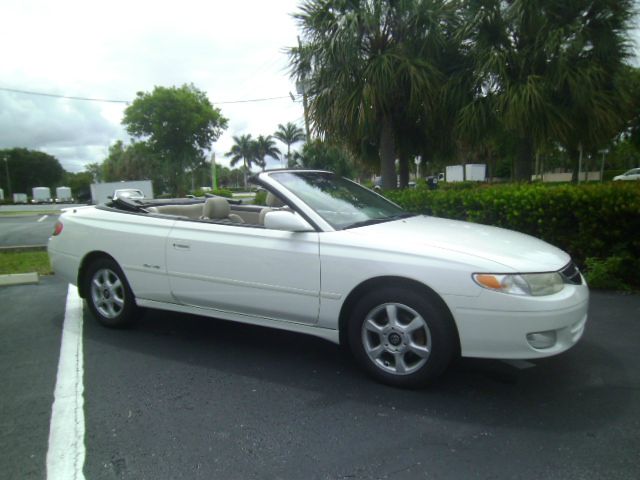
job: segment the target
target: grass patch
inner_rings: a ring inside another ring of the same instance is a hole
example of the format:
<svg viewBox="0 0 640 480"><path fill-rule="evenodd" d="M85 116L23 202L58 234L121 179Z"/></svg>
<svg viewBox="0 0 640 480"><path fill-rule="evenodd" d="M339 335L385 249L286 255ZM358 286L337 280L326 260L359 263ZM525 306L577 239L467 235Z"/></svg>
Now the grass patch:
<svg viewBox="0 0 640 480"><path fill-rule="evenodd" d="M41 275L50 275L52 271L48 255L46 251L24 251L20 252L0 252L0 274L12 274L36 272Z"/></svg>

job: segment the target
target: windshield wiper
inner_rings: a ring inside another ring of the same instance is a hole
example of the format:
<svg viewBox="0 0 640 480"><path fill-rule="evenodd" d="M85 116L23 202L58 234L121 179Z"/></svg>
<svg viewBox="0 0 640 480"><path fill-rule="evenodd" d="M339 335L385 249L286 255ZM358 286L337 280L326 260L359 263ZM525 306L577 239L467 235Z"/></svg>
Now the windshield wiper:
<svg viewBox="0 0 640 480"><path fill-rule="evenodd" d="M361 221L355 222L342 228L347 229L355 228L387 222L414 216L414 214L410 213L404 213L386 217L374 218Z"/></svg>

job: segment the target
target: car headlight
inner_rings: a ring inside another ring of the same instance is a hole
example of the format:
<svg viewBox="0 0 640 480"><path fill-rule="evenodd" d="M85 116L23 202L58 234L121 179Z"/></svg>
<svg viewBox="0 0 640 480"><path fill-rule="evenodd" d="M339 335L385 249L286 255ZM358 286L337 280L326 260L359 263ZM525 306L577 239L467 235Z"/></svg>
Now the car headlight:
<svg viewBox="0 0 640 480"><path fill-rule="evenodd" d="M473 279L481 287L500 292L517 295L538 296L542 296L549 295L560 292L564 287L564 281L560 274L556 272L550 273L518 274L474 274Z"/></svg>

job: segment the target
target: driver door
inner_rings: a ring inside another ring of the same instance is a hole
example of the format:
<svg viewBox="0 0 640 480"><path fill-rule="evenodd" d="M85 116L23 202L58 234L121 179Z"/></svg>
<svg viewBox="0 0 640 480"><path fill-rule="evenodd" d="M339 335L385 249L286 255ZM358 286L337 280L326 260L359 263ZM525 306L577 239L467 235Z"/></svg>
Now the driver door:
<svg viewBox="0 0 640 480"><path fill-rule="evenodd" d="M249 226L178 220L169 235L166 248L167 266L173 296L178 303L204 308L300 323L315 323L318 317L320 285L319 237L317 232L287 232Z"/></svg>

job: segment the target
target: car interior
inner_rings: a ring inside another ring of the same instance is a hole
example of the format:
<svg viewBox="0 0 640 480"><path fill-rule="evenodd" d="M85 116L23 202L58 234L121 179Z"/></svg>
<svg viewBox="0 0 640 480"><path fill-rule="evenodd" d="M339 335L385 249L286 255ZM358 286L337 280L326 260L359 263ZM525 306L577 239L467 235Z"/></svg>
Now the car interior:
<svg viewBox="0 0 640 480"><path fill-rule="evenodd" d="M253 205L231 204L223 197L207 197L204 202L185 204L167 204L145 207L146 212L163 216L169 216L184 219L212 221L218 223L242 224L264 226L264 218L268 212L286 208L283 202L269 191L266 198L266 206Z"/></svg>

